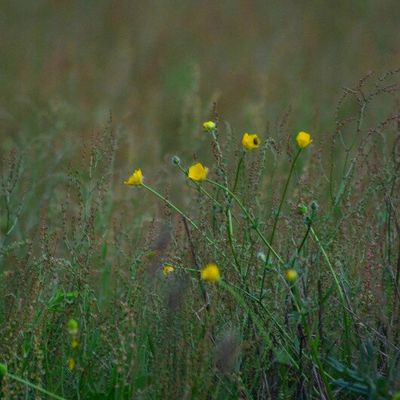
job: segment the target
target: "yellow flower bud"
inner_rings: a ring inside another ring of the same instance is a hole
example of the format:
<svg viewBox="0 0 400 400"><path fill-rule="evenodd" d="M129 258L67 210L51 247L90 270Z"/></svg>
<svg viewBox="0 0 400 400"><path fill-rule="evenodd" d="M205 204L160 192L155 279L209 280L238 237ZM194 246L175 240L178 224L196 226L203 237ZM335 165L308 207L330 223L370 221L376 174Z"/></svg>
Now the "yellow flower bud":
<svg viewBox="0 0 400 400"><path fill-rule="evenodd" d="M205 131L210 132L212 132L216 127L216 126L215 122L211 121L207 121L203 123L203 127Z"/></svg>
<svg viewBox="0 0 400 400"><path fill-rule="evenodd" d="M170 265L164 265L163 268L163 273L166 277L167 276L174 271L174 267Z"/></svg>
<svg viewBox="0 0 400 400"><path fill-rule="evenodd" d="M303 149L309 146L313 141L310 134L306 132L302 131L298 133L298 134L296 137L296 141L299 148Z"/></svg>
<svg viewBox="0 0 400 400"><path fill-rule="evenodd" d="M286 279L290 282L293 282L297 280L298 275L296 270L294 269L289 269L285 271L285 275Z"/></svg>
<svg viewBox="0 0 400 400"><path fill-rule="evenodd" d="M71 357L69 359L68 357L67 364L70 371L71 369L71 371L75 369L76 364L75 360Z"/></svg>

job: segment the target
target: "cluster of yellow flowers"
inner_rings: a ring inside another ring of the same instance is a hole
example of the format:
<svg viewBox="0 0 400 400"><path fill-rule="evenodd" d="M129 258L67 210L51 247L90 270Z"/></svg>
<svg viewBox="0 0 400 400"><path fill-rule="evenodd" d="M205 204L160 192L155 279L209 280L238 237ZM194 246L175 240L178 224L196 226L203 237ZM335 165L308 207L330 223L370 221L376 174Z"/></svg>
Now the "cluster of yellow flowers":
<svg viewBox="0 0 400 400"><path fill-rule="evenodd" d="M208 175L209 169L200 162L198 162L189 167L187 173L187 177L192 180L198 182L206 180ZM201 279L207 282L218 282L221 278L220 272L218 266L213 263L208 264L200 271ZM245 132L242 137L242 145L245 150L251 151L259 148L261 144L261 141L257 134L253 133L253 134ZM302 150L309 146L313 142L309 133L300 130L296 137L296 142L299 149ZM128 179L123 183L132 186L138 186L143 185L143 175L141 169L136 169ZM212 134L215 139L217 124L213 121L207 121L203 123L203 130ZM290 282L296 281L297 277L297 272L293 269L289 269L285 271L286 279ZM164 264L162 271L165 276L170 275L175 269L172 265ZM71 362L72 369L74 368L75 364Z"/></svg>
<svg viewBox="0 0 400 400"><path fill-rule="evenodd" d="M208 174L209 169L199 162L189 167L187 175L190 180L197 181L202 181L206 179ZM242 141L242 146L247 150L253 150L259 148L261 144L261 141L257 134L251 134L247 132L243 134ZM136 169L128 179L123 183L131 186L138 186L143 184L143 175L141 169ZM300 149L303 149L307 147L313 142L309 133L302 131L297 134L296 139L297 144ZM203 128L208 132L213 132L216 128L215 122L211 121L207 121L203 123Z"/></svg>

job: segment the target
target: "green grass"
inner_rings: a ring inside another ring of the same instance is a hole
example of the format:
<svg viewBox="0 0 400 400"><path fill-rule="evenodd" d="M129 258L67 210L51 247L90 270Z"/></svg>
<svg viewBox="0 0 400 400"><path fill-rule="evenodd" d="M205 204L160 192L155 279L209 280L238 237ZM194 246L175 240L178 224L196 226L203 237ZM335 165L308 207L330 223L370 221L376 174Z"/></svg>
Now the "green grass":
<svg viewBox="0 0 400 400"><path fill-rule="evenodd" d="M400 241L400 138L398 54L397 1L336 3L333 12L321 1L312 5L227 2L135 5L122 1L112 4L101 0L93 2L27 2L4 4L5 20L1 20L2 48L6 61L0 69L0 398L9 399L395 399L400 391ZM222 277L218 284L200 280L200 270L208 263L217 263ZM197 161L210 168L207 179L198 182L187 179L188 168ZM244 150L241 144L243 132L257 133L262 143L258 149ZM295 138L299 130L310 131L314 143L299 151ZM144 185L128 186L122 184L137 167L143 170ZM217 130L204 133L202 123L210 119L217 122ZM78 321L78 333L68 332L70 319ZM162 273L165 263L175 268L167 277ZM298 277L290 282L285 273L292 268Z"/></svg>

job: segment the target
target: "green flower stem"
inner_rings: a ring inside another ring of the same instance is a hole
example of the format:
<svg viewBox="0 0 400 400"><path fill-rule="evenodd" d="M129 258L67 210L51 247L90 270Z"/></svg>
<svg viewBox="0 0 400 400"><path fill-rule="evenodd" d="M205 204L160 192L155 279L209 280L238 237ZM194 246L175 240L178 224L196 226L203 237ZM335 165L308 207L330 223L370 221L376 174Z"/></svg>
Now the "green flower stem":
<svg viewBox="0 0 400 400"><path fill-rule="evenodd" d="M304 327L308 344L311 352L311 357L317 366L319 371L326 390L327 398L328 400L333 398L329 383L327 377L331 378L325 371L322 363L320 358L318 346L318 340L312 334L309 322L307 318L307 310L303 308L303 303L301 297L300 292L297 286L293 285L291 288L292 297L294 301L294 305Z"/></svg>
<svg viewBox="0 0 400 400"><path fill-rule="evenodd" d="M218 163L221 170L222 173L221 162L222 164L222 158L223 156L221 148L218 140L217 137L216 133L216 129L211 132L211 134L212 136L217 149L218 156L219 158Z"/></svg>
<svg viewBox="0 0 400 400"><path fill-rule="evenodd" d="M290 171L284 189L281 200L279 205L277 214L274 223L273 229L272 231L270 240L271 244L272 244L276 231L277 224L279 219L283 204L286 197L287 192L291 178L292 177L295 165L301 153L302 149L299 149L292 163Z"/></svg>
<svg viewBox="0 0 400 400"><path fill-rule="evenodd" d="M62 397L48 391L24 379L12 374L8 372L7 372L6 376L16 381L34 389L50 397L51 398L58 400L66 400L66 399Z"/></svg>
<svg viewBox="0 0 400 400"><path fill-rule="evenodd" d="M326 252L321 242L314 229L311 226L310 231L312 236L316 242L326 262L333 277L338 291L341 299L343 310L343 315L344 331L347 340L348 354L350 354L350 345L349 347L351 333L350 332L350 324L348 312L352 312L352 308L350 302L345 293L340 282L327 253Z"/></svg>
<svg viewBox="0 0 400 400"><path fill-rule="evenodd" d="M311 230L312 225L312 221L309 221L311 222L307 225L307 229L305 234L300 245L299 246L297 250L297 255L299 255L302 249L305 244Z"/></svg>
<svg viewBox="0 0 400 400"><path fill-rule="evenodd" d="M238 288L224 281L220 281L219 285L224 289L229 292L236 301L248 314L263 337L269 347L273 345L271 340L270 333L266 331L265 327L265 323L259 317L247 304L244 298L240 294ZM298 364L286 348L284 345L281 350L285 351L292 364L295 368L299 368ZM275 319L274 323L275 322L279 329L287 334L277 321ZM245 292L246 295L253 297L249 292ZM258 299L252 298L256 301Z"/></svg>
<svg viewBox="0 0 400 400"><path fill-rule="evenodd" d="M271 246L272 246L275 235L278 222L284 201L286 197L287 192L293 173L295 165L302 151L301 147L297 153L292 163L288 177L284 189L278 209L275 219L271 235L269 242ZM263 290L265 282L266 274L266 268L264 269L260 288L260 300L263 296ZM265 265L268 265L270 257L271 249L270 247L266 258Z"/></svg>
<svg viewBox="0 0 400 400"><path fill-rule="evenodd" d="M243 151L237 167L235 177L234 185L232 191L234 193L237 187L237 186L239 179L240 169L243 163L245 154L245 151Z"/></svg>
<svg viewBox="0 0 400 400"><path fill-rule="evenodd" d="M222 204L217 200L198 183L196 182L194 182L196 186L199 190L200 192L204 194L211 200L222 210L223 208Z"/></svg>
<svg viewBox="0 0 400 400"><path fill-rule="evenodd" d="M296 260L300 254L301 251L304 246L309 235L311 231L312 220L307 226L307 229L305 234L301 242L301 243L297 249L296 254L293 256L290 268L294 268L294 267Z"/></svg>
<svg viewBox="0 0 400 400"><path fill-rule="evenodd" d="M278 259L280 263L284 264L283 260L272 247L268 241L264 236L255 223L254 219L253 218L237 196L233 193L226 187L216 182L209 179L206 179L206 183L207 182L220 188L229 194L235 201L244 213L249 220L250 222L253 226L253 228L259 236L263 242L269 249L272 254Z"/></svg>
<svg viewBox="0 0 400 400"><path fill-rule="evenodd" d="M234 235L233 229L232 214L230 208L228 208L227 211L227 229L228 239L232 254L233 255L235 268L241 278L243 278L242 269L237 257L236 251L235 251L233 239Z"/></svg>
<svg viewBox="0 0 400 400"><path fill-rule="evenodd" d="M222 204L207 191L204 188L200 183L195 181L188 178L188 174L186 170L180 165L178 165L178 167L185 176L185 177L189 179L189 181L193 182L193 183L200 192L204 194L211 200L222 210L224 208ZM232 218L237 222L239 222L237 218L232 213Z"/></svg>
<svg viewBox="0 0 400 400"><path fill-rule="evenodd" d="M225 290L230 293L237 302L248 314L253 321L255 325L268 344L271 344L270 334L265 330L265 324L247 303L240 293L242 293L251 300L259 305L259 299L249 292L226 281L222 280L217 284ZM291 291L295 307L301 318L306 330L307 336L310 341L311 358L313 359L321 373L322 378L328 391L329 399L332 398L326 378L330 377L324 370L318 354L318 348L316 340L311 341L312 337L308 323L305 317L306 315L303 311L300 305L301 301L298 290L295 286ZM293 343L293 340L288 333L271 312L261 304L262 309L267 313L268 319L273 322L282 336L286 339L288 345L295 353L297 350ZM283 348L295 368L299 367L297 362L285 347ZM198 273L198 270L187 268L181 268L184 270L189 272Z"/></svg>
<svg viewBox="0 0 400 400"><path fill-rule="evenodd" d="M346 308L346 305L350 310L351 308L349 302L340 283L339 279L327 254L321 242L314 229L311 227L310 229L312 236L317 244L320 250L323 255L326 262L333 277L336 285L344 307Z"/></svg>
<svg viewBox="0 0 400 400"><path fill-rule="evenodd" d="M191 181L195 184L197 188L211 200L219 207L220 207L222 211L223 208L223 205L219 202L207 191L203 188L201 184L195 181L188 179ZM183 167L179 164L178 167L185 176L188 177L188 174Z"/></svg>
<svg viewBox="0 0 400 400"><path fill-rule="evenodd" d="M234 259L234 265L235 269L242 278L242 273L240 264L238 260L234 245L234 236L232 218L232 213L230 209L231 201L232 197L225 191L226 199L227 197L226 222L226 226L228 238L229 245ZM224 180L225 187L229 188L228 187L228 180L226 175L224 172L222 164L223 157L221 148L216 135L215 130L212 134L214 141L216 145L219 159L218 164L219 169Z"/></svg>
<svg viewBox="0 0 400 400"><path fill-rule="evenodd" d="M227 215L227 230L229 242L232 254L237 268L241 277L243 278L242 268L238 260L238 257L234 245L234 236L232 218L231 205L232 197L230 196L229 198L227 210L226 209ZM243 151L236 170L234 185L231 193L234 193L236 189L238 182L241 164L242 164L245 154L245 152ZM225 181L226 187L228 187L227 181Z"/></svg>
<svg viewBox="0 0 400 400"><path fill-rule="evenodd" d="M227 210L227 230L230 247L234 258L235 263L234 266L237 273L242 276L241 268L237 258L233 243L233 227L232 218L237 219L232 214L229 208ZM201 184L195 181L192 181L196 186L198 190L203 193L215 203L222 211L223 205L214 198L209 192L205 190ZM187 178L188 175L184 168L179 164L178 167Z"/></svg>
<svg viewBox="0 0 400 400"><path fill-rule="evenodd" d="M142 186L153 194L158 198L164 202L175 211L191 224L193 227L201 233L208 243L212 245L219 250L218 247L215 242L206 235L195 222L182 211L171 202L154 189L146 184L142 183L141 186Z"/></svg>

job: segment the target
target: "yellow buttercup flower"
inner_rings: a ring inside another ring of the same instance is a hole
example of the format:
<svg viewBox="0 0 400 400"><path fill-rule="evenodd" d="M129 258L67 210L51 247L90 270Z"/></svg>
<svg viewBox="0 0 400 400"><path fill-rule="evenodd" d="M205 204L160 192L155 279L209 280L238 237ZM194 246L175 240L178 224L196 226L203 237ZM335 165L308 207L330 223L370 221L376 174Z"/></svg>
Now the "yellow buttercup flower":
<svg viewBox="0 0 400 400"><path fill-rule="evenodd" d="M213 263L210 263L205 266L201 271L201 279L207 282L209 282L213 283L218 282L221 278L219 269L217 265Z"/></svg>
<svg viewBox="0 0 400 400"><path fill-rule="evenodd" d="M163 268L163 273L166 277L167 276L174 271L174 267L170 265L164 265Z"/></svg>
<svg viewBox="0 0 400 400"><path fill-rule="evenodd" d="M242 144L245 149L250 150L256 149L260 146L261 142L261 141L257 135L258 134L254 134L244 133L242 139Z"/></svg>
<svg viewBox="0 0 400 400"><path fill-rule="evenodd" d="M124 181L124 184L134 186L141 185L143 182L143 177L141 169L138 169L133 172L133 173L128 179L127 181Z"/></svg>
<svg viewBox="0 0 400 400"><path fill-rule="evenodd" d="M215 122L211 121L207 121L203 123L203 127L205 131L209 132L213 131L216 127L216 126Z"/></svg>
<svg viewBox="0 0 400 400"><path fill-rule="evenodd" d="M203 166L201 163L196 163L190 167L188 173L188 177L192 180L197 181L201 181L206 179L208 172L208 168Z"/></svg>
<svg viewBox="0 0 400 400"><path fill-rule="evenodd" d="M71 371L75 369L76 364L75 360L71 357L69 359L68 357L67 363L68 367Z"/></svg>
<svg viewBox="0 0 400 400"><path fill-rule="evenodd" d="M297 271L294 269L289 269L285 271L285 275L286 279L290 282L295 282L298 276Z"/></svg>
<svg viewBox="0 0 400 400"><path fill-rule="evenodd" d="M310 134L306 132L302 131L298 133L296 137L296 141L299 148L303 149L309 146L313 141Z"/></svg>

